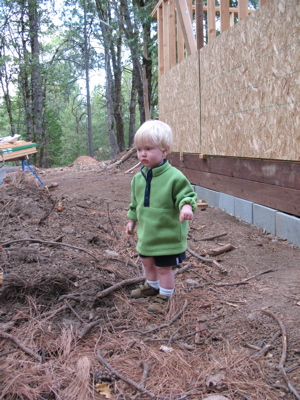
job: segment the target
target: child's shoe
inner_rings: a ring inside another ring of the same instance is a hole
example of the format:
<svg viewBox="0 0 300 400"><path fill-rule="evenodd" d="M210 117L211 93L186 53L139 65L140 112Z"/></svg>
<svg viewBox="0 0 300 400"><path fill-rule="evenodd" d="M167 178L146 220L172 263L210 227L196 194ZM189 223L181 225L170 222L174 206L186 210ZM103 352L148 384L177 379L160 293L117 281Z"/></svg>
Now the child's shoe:
<svg viewBox="0 0 300 400"><path fill-rule="evenodd" d="M162 313L166 310L168 302L170 298L170 297L159 294L158 294L151 305L147 308L147 311L154 313Z"/></svg>
<svg viewBox="0 0 300 400"><path fill-rule="evenodd" d="M159 290L154 288L151 286L146 282L142 285L141 285L136 289L132 290L130 294L132 298L142 298L147 297L156 296L159 294Z"/></svg>

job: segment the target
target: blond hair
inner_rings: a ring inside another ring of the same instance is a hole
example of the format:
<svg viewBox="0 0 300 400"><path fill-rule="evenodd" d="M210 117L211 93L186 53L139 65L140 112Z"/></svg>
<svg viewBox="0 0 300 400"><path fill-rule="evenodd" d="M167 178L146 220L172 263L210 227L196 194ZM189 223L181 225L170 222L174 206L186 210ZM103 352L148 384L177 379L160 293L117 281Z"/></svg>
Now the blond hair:
<svg viewBox="0 0 300 400"><path fill-rule="evenodd" d="M144 123L141 126L137 131L134 138L134 143L136 148L143 146L151 144L156 146L160 148L161 150L165 150L169 151L171 147L173 138L173 133L171 127L167 124L159 120L149 120Z"/></svg>

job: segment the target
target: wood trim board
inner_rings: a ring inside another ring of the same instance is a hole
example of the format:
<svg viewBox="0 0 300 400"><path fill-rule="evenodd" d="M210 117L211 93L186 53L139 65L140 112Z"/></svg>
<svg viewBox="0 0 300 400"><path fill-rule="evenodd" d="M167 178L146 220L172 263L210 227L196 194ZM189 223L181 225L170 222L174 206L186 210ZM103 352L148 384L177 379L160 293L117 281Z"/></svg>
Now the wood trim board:
<svg viewBox="0 0 300 400"><path fill-rule="evenodd" d="M185 174L192 184L204 187L219 192L247 200L274 209L296 216L300 216L300 163L265 160L207 156L205 159L200 159L198 154L184 154L181 162L179 153L172 153L167 157L171 164L179 169Z"/></svg>

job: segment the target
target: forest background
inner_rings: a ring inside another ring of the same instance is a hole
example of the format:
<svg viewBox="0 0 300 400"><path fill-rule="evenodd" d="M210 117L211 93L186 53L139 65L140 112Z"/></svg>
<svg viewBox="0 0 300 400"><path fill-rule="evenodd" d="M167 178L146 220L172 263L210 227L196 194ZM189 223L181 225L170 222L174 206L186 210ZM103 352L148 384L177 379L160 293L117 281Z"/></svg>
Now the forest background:
<svg viewBox="0 0 300 400"><path fill-rule="evenodd" d="M135 131L146 119L158 117L158 67L157 44L157 24L151 13L158 0L0 0L0 137L21 135L20 139L37 143L39 152L31 156L33 165L47 168L70 164L78 157L85 155L101 160L113 159L132 144ZM258 0L249 0L249 8L258 8ZM207 21L204 13L204 37L207 43ZM237 7L238 0L229 0L230 7ZM217 7L220 1L216 0Z"/></svg>

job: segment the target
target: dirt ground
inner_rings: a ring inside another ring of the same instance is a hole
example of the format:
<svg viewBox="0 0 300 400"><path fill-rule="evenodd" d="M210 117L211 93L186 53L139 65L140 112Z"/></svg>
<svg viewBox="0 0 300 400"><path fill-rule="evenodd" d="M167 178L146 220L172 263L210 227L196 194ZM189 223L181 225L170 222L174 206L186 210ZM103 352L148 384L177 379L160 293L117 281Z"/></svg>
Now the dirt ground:
<svg viewBox="0 0 300 400"><path fill-rule="evenodd" d="M125 236L126 214L130 197L130 182L138 167L128 172L137 162L135 156L117 166L97 162L87 157L80 157L71 166L37 171L45 187L29 172L8 173L8 182L0 185L0 270L3 274L3 284L0 290L0 399L60 399L64 400L113 399L170 399L257 400L300 399L300 248L263 232L215 208L199 209L190 225L188 258L176 271L176 292L165 315L154 315L145 311L152 299L132 300L129 291L143 280L143 271L135 250L135 238ZM225 245L230 245L232 249L224 252Z"/></svg>

